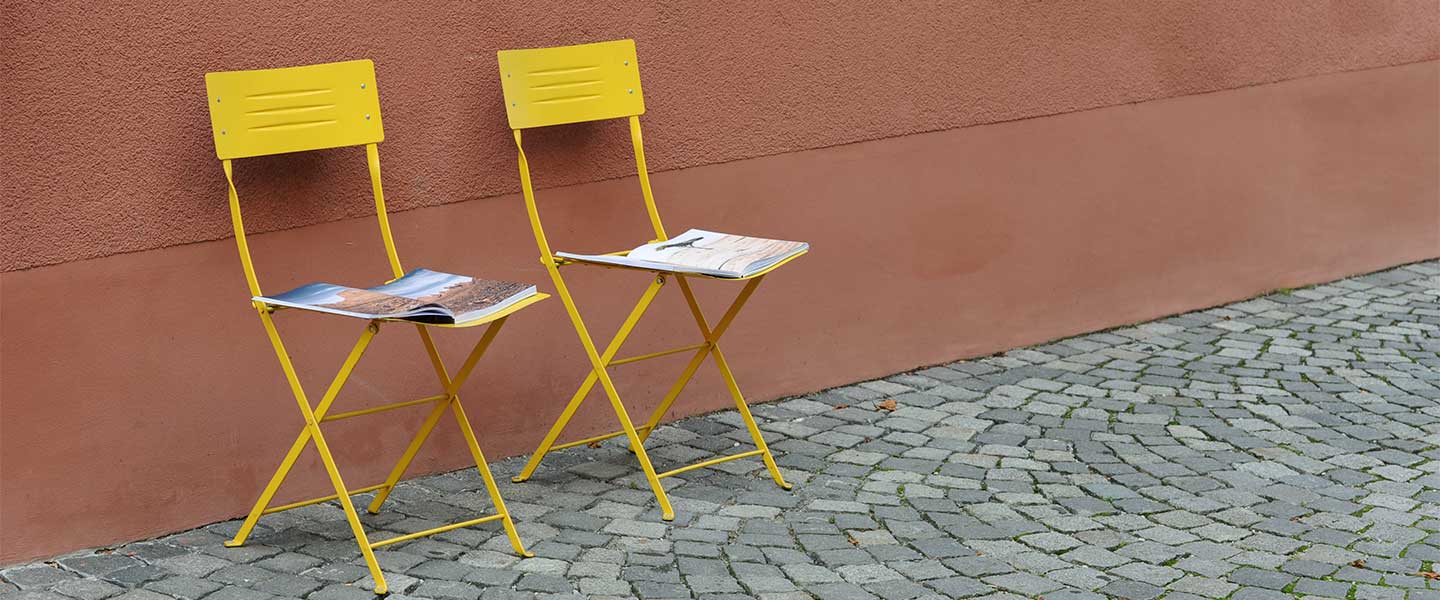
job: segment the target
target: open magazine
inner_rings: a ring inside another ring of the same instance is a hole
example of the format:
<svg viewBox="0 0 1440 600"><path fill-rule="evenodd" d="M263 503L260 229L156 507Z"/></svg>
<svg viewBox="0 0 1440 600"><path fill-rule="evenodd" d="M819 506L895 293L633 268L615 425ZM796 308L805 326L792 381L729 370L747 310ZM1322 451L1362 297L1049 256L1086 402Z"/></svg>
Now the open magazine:
<svg viewBox="0 0 1440 600"><path fill-rule="evenodd" d="M275 296L258 296L253 299L268 304L370 319L398 319L425 323L448 324L469 322L500 311L536 293L535 285L479 279L422 269L416 269L393 281L376 287L361 289L324 283L312 283Z"/></svg>
<svg viewBox="0 0 1440 600"><path fill-rule="evenodd" d="M587 255L558 252L557 256L578 261L610 264L670 272L702 274L726 278L740 278L747 277L794 256L807 251L810 246L806 243L735 235L692 229L665 241L655 242L637 247L626 255Z"/></svg>

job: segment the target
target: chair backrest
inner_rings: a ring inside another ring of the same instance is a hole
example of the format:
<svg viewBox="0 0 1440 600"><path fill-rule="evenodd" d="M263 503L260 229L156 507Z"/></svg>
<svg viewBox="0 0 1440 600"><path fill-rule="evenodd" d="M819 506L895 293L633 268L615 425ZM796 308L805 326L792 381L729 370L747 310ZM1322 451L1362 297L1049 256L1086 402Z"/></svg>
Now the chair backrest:
<svg viewBox="0 0 1440 600"><path fill-rule="evenodd" d="M246 278L253 296L262 295L250 255L233 175L232 159L352 146L365 145L378 221L390 264L396 278L404 274L391 235L381 184L377 144L384 139L373 61L367 59L334 63L276 69L206 73L206 86L215 148L227 179L232 222Z"/></svg>
<svg viewBox="0 0 1440 600"><path fill-rule="evenodd" d="M219 159L230 159L376 143L384 138L373 63L369 59L335 63L277 69L207 73L206 81L214 141Z"/></svg>
<svg viewBox="0 0 1440 600"><path fill-rule="evenodd" d="M513 130L641 115L645 111L633 39L550 48L499 51L497 55L509 124Z"/></svg>
<svg viewBox="0 0 1440 600"><path fill-rule="evenodd" d="M667 239L655 204L645 161L639 118L645 111L634 41L629 39L561 47L499 51L497 55L507 115L518 149L522 190L538 246L547 265L555 264L538 215L527 160L523 148L521 129L628 117L638 176L646 209L657 239Z"/></svg>

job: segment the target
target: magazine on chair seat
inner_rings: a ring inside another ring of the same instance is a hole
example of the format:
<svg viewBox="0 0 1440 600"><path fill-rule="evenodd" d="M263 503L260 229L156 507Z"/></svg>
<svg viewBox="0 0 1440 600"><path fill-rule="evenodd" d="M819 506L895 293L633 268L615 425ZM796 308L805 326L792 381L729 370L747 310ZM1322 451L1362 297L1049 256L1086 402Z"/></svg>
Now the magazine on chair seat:
<svg viewBox="0 0 1440 600"><path fill-rule="evenodd" d="M726 234L696 229L691 229L666 241L653 242L637 247L626 255L587 255L558 252L556 256L578 261L628 266L660 271L702 274L725 278L742 278L750 276L809 249L808 243Z"/></svg>
<svg viewBox="0 0 1440 600"><path fill-rule="evenodd" d="M436 324L464 323L489 316L535 294L535 285L480 279L417 268L394 281L379 286L362 289L324 283L308 284L275 296L257 296L252 299L268 304L369 319L394 319Z"/></svg>

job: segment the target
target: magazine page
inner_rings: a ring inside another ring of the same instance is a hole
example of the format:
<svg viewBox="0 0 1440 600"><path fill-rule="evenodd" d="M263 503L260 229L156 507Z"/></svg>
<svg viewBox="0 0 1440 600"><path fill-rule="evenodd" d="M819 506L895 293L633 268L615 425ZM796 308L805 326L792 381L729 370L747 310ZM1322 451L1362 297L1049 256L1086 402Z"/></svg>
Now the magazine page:
<svg viewBox="0 0 1440 600"><path fill-rule="evenodd" d="M419 322L448 324L476 319L501 310L535 293L535 287L517 283L484 280L423 269L417 269L396 280L376 287L361 289L324 283L312 283L278 295L253 299L269 304L369 319L401 319Z"/></svg>
<svg viewBox="0 0 1440 600"><path fill-rule="evenodd" d="M417 269L396 280L369 290L425 304L445 307L454 317L454 322L465 322L497 312L535 293L535 287L527 284L481 279L422 269Z"/></svg>
<svg viewBox="0 0 1440 600"><path fill-rule="evenodd" d="M696 229L692 229L667 241L644 245L630 253L629 257L636 260L669 264L697 270L726 273L744 276L808 249L807 243L726 234Z"/></svg>
<svg viewBox="0 0 1440 600"><path fill-rule="evenodd" d="M669 240L642 245L624 256L612 255L588 255L563 252L555 253L559 257L588 262L634 267L665 272L696 273L728 278L745 277L809 249L808 243L742 236L692 229Z"/></svg>
<svg viewBox="0 0 1440 600"><path fill-rule="evenodd" d="M369 319L382 318L402 318L422 316L449 318L449 312L438 306L409 298L399 297L370 289L360 289L324 283L312 283L275 296L260 296L253 299L269 304Z"/></svg>

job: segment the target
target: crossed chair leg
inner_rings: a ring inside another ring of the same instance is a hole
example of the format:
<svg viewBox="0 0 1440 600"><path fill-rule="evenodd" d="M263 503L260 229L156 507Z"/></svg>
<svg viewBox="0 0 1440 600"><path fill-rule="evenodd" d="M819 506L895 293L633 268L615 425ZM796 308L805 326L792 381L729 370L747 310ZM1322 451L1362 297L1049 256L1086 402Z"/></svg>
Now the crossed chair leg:
<svg viewBox="0 0 1440 600"><path fill-rule="evenodd" d="M666 281L666 275L658 275L651 283L602 354L597 354L594 343L582 321L568 290L555 271L552 275L592 365L592 369L523 469L512 481L521 482L530 478L547 452L626 435L660 507L664 521L674 520L674 510L660 479L736 459L760 455L774 482L785 490L792 486L785 481L754 419L718 344L719 340L764 277L756 277L747 283L713 329L709 326L685 276L675 276L704 341L699 344L620 359L614 357ZM655 429L703 362L712 355L752 439L757 449L719 457L660 473L656 472L644 448L644 442ZM634 426L615 389L607 368L655 358L694 350L691 360L643 426ZM554 444L574 414L587 398L598 380L609 399L622 430L562 444Z"/></svg>
<svg viewBox="0 0 1440 600"><path fill-rule="evenodd" d="M260 315L306 424L233 539L224 544L229 547L242 546L262 515L338 499L374 580L376 594L388 593L386 581L374 554L374 548L499 519L515 552L526 557L534 556L524 548L458 397L458 391L507 319L503 317L490 323L454 378L450 377L428 330L423 326L416 325L444 393L423 398L337 414L328 414L331 405L380 327L380 321L370 322L335 376L318 405L312 409L269 313L260 307ZM367 511L376 514L440 419L447 410L454 415L496 510L496 514L373 542L369 541L351 498L354 494L377 491ZM320 427L321 423L427 403L433 404L431 411L384 482L355 489L346 488ZM272 507L270 503L304 448L313 442L336 493L328 496Z"/></svg>

